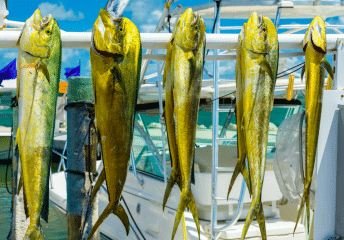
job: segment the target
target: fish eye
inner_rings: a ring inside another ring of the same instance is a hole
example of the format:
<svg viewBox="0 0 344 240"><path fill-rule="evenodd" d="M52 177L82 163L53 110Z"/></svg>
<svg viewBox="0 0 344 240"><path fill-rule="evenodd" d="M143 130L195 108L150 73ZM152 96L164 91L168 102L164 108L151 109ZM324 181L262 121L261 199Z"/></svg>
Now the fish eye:
<svg viewBox="0 0 344 240"><path fill-rule="evenodd" d="M266 32L266 28L264 27L262 28L263 32Z"/></svg>
<svg viewBox="0 0 344 240"><path fill-rule="evenodd" d="M196 25L195 30L198 30L199 28L199 26L197 26Z"/></svg>
<svg viewBox="0 0 344 240"><path fill-rule="evenodd" d="M123 28L121 27L119 27L119 31L123 31Z"/></svg>
<svg viewBox="0 0 344 240"><path fill-rule="evenodd" d="M51 34L51 31L50 30L46 30L47 35L48 34Z"/></svg>

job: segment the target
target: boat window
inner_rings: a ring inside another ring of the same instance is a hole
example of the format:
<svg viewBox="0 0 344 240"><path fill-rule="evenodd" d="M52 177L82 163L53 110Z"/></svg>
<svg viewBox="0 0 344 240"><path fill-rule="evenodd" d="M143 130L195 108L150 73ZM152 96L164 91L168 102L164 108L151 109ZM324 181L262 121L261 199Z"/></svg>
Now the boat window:
<svg viewBox="0 0 344 240"><path fill-rule="evenodd" d="M134 128L133 145L133 151L135 162L136 169L159 177L164 177L163 173L163 169L161 131L161 125L159 122L159 115L149 115L140 113L142 114L136 114L136 121L139 126ZM165 134L166 153L167 165L170 165L168 149L167 138Z"/></svg>

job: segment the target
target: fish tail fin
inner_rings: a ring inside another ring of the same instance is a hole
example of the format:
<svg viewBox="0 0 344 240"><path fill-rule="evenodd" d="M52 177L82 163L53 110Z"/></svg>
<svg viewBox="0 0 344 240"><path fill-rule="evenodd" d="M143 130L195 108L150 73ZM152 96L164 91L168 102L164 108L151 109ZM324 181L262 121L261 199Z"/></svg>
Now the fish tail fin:
<svg viewBox="0 0 344 240"><path fill-rule="evenodd" d="M187 206L190 210L193 216L197 229L200 238L200 231L199 220L197 211L194 199L192 194L191 191L186 191L188 192L181 192L181 196L180 201L177 212L173 228L172 238L173 240L177 230L177 229L184 212L184 211Z"/></svg>
<svg viewBox="0 0 344 240"><path fill-rule="evenodd" d="M251 186L250 181L249 174L247 170L245 165L245 161L241 161L243 162L238 162L233 173L229 187L227 195L227 200L237 177L239 174L240 172L243 176L249 191L251 197Z"/></svg>
<svg viewBox="0 0 344 240"><path fill-rule="evenodd" d="M121 221L123 224L126 230L127 236L129 233L129 220L127 215L122 205L120 203L117 208L113 212Z"/></svg>
<svg viewBox="0 0 344 240"><path fill-rule="evenodd" d="M172 190L174 185L177 181L177 175L175 170L173 169L170 175L170 176L165 192L163 202L163 211L164 209L166 204L169 196Z"/></svg>
<svg viewBox="0 0 344 240"><path fill-rule="evenodd" d="M245 224L243 229L241 239L244 240L247 233L252 221L253 221L254 216L256 216L260 229L262 238L263 240L266 239L266 230L264 216L263 207L261 201L260 203L260 198L257 198L253 199L248 213L246 219Z"/></svg>
<svg viewBox="0 0 344 240"><path fill-rule="evenodd" d="M263 240L266 239L267 239L266 232L265 220L264 215L263 207L261 202L260 202L256 217L260 228L261 236Z"/></svg>
<svg viewBox="0 0 344 240"><path fill-rule="evenodd" d="M92 228L88 236L87 240L90 240L96 231L102 223L110 214L111 213L113 213L118 216L124 225L126 229L127 235L129 232L129 221L127 216L122 206L120 205L112 204L108 204L101 215L98 219L94 226Z"/></svg>
<svg viewBox="0 0 344 240"><path fill-rule="evenodd" d="M307 202L309 203L309 193L310 185L308 183L305 187L302 199L300 206L300 207L296 221L293 233L294 234L297 227L298 222L302 212L304 206ZM307 211L307 215L309 215L309 204L308 205L306 204L306 208L308 208ZM309 220L308 218L307 216L307 220ZM307 186L309 185L309 187Z"/></svg>
<svg viewBox="0 0 344 240"><path fill-rule="evenodd" d="M24 240L45 240L45 239L42 228L38 223L38 225L34 224L30 224L27 229L26 233L24 237Z"/></svg>

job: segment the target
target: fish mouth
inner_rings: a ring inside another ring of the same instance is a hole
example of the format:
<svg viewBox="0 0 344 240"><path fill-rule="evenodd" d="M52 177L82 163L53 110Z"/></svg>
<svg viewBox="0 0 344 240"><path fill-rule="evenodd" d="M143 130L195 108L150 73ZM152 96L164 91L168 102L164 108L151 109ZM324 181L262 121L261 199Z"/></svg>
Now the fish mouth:
<svg viewBox="0 0 344 240"><path fill-rule="evenodd" d="M49 24L52 19L53 18L51 14L50 14L46 16L41 20L40 26L42 30L43 29Z"/></svg>
<svg viewBox="0 0 344 240"><path fill-rule="evenodd" d="M193 12L194 17L191 23L191 26L195 26L198 20L198 14L194 12L194 14Z"/></svg>
<svg viewBox="0 0 344 240"><path fill-rule="evenodd" d="M100 56L103 57L109 57L113 58L117 61L119 61L123 60L124 56L123 54L115 53L111 53L106 51L98 50L95 46L95 44L93 40L91 41L92 45L92 48L95 52L96 53Z"/></svg>
<svg viewBox="0 0 344 240"><path fill-rule="evenodd" d="M261 27L263 23L263 20L262 15L259 15L258 18L258 26Z"/></svg>

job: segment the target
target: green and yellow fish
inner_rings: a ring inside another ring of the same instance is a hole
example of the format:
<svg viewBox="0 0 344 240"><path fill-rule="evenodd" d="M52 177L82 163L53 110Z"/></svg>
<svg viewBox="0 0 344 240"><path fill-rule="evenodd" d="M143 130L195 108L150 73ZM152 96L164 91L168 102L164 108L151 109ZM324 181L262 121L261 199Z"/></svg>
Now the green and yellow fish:
<svg viewBox="0 0 344 240"><path fill-rule="evenodd" d="M181 197L174 224L172 238L173 239L175 235L180 221L187 206L190 209L195 221L199 236L200 231L198 215L193 196L191 192L191 171L194 159L195 142L198 111L204 61L205 43L205 34L206 28L203 19L196 14L195 15L190 7L182 15L178 21L168 46L163 80L165 88L165 116L169 148L173 167L164 196L163 204L163 208L165 207L167 200L175 183L180 187Z"/></svg>
<svg viewBox="0 0 344 240"><path fill-rule="evenodd" d="M238 89L237 95L238 98L236 108L237 115L237 120L240 125L238 132L238 140L239 160L236 168L242 172L249 188L251 188L252 200L243 230L241 239L245 239L249 227L254 217L256 217L260 228L262 239L266 239L266 232L263 208L261 201L262 186L264 179L270 114L273 103L275 83L276 83L279 50L277 30L271 20L264 16L259 16L254 11L244 26L242 34L242 45L239 38L239 52L236 69ZM247 154L248 174L245 170L244 154Z"/></svg>
<svg viewBox="0 0 344 240"><path fill-rule="evenodd" d="M245 134L243 126L243 84L241 73L242 72L241 65L241 59L243 44L242 40L246 23L244 23L243 27L240 33L238 38L237 51L237 55L235 72L236 80L236 105L235 110L237 129L237 144L238 158L238 162L233 173L227 195L227 200L231 190L237 177L240 173L242 174L246 183L250 194L251 194L251 190L249 174L246 167L246 160L245 162L246 154L246 149Z"/></svg>
<svg viewBox="0 0 344 240"><path fill-rule="evenodd" d="M326 59L326 31L325 24L321 17L316 16L310 24L303 40L303 50L305 53L305 68L301 74L305 73L306 83L305 111L306 123L306 159L304 191L294 231L295 231L300 216L305 203L306 203L307 219L309 224L309 195L312 179L315 161L318 139L320 124L322 104L322 96L324 85L325 73L325 69L327 70L331 78L333 79L333 71Z"/></svg>
<svg viewBox="0 0 344 240"><path fill-rule="evenodd" d="M61 58L61 40L59 27L55 19L50 14L42 19L38 8L31 17L26 22L18 41L18 66L17 89L17 96L19 104L19 125L15 143L19 145L19 151L22 173L18 194L22 185L24 190L24 197L27 209L27 213L30 218L30 224L26 232L24 239L44 239L44 237L40 223L40 217L47 221L48 219L48 208L49 192L48 188L51 150L53 141L55 121L56 103L60 80Z"/></svg>
<svg viewBox="0 0 344 240"><path fill-rule="evenodd" d="M88 237L89 240L96 230L110 213L117 215L124 225L128 235L129 231L129 220L122 205L119 202L126 179L131 150L136 105L139 87L139 82L141 66L141 58L142 52L140 34L136 26L128 19L124 17L114 17L112 12L105 9L101 9L98 17L93 27L90 55L91 59L91 70L94 94L95 94L95 112L97 127L100 135L104 166L104 171L100 174L90 200L92 201L97 191L106 178L106 181L109 199L109 203L93 227Z"/></svg>

